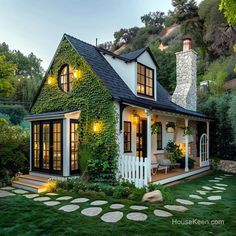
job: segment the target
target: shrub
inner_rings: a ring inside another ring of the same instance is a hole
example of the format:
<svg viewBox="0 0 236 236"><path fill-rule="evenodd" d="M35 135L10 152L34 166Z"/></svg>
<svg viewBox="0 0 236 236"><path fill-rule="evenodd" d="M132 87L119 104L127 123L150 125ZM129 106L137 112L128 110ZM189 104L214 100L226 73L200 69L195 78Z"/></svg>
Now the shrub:
<svg viewBox="0 0 236 236"><path fill-rule="evenodd" d="M59 185L58 182L59 181L51 180L47 183L47 191L50 192L56 192L58 188Z"/></svg>
<svg viewBox="0 0 236 236"><path fill-rule="evenodd" d="M14 125L20 125L24 117L27 113L24 107L20 105L0 105L0 113L10 116L9 117L10 122Z"/></svg>
<svg viewBox="0 0 236 236"><path fill-rule="evenodd" d="M129 187L124 187L120 185L116 186L113 193L113 197L118 199L122 198L126 198L130 195L131 191Z"/></svg>
<svg viewBox="0 0 236 236"><path fill-rule="evenodd" d="M0 126L0 168L0 179L3 178L9 178L15 175L19 171L24 173L28 172L29 164L29 133L26 131L22 131L21 127L17 126L11 126L5 123L4 125L3 122Z"/></svg>
<svg viewBox="0 0 236 236"><path fill-rule="evenodd" d="M165 149L166 149L166 150L170 155L171 160L172 162L176 162L177 160L177 162L182 159L183 154L179 146L180 145L178 145L171 141L169 141Z"/></svg>
<svg viewBox="0 0 236 236"><path fill-rule="evenodd" d="M143 195L146 193L146 188L144 187L142 188L133 188L131 193L128 198L131 200L139 201L142 200Z"/></svg>

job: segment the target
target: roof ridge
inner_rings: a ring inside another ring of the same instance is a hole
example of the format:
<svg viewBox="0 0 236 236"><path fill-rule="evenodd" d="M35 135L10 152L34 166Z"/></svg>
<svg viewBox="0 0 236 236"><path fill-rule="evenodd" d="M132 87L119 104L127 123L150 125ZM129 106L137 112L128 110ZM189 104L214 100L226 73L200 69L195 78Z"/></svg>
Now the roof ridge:
<svg viewBox="0 0 236 236"><path fill-rule="evenodd" d="M97 47L96 46L86 42L82 40L70 35L66 33L63 34L67 37L68 36L83 43L93 47L95 48L99 48Z"/></svg>

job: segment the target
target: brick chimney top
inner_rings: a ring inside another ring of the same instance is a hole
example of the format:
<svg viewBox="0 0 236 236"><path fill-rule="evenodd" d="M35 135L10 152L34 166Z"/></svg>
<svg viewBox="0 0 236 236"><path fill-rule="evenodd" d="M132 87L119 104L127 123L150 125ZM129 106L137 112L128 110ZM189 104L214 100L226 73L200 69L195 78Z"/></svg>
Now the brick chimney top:
<svg viewBox="0 0 236 236"><path fill-rule="evenodd" d="M192 39L190 38L184 38L183 41L183 51L187 51L191 49L192 49Z"/></svg>

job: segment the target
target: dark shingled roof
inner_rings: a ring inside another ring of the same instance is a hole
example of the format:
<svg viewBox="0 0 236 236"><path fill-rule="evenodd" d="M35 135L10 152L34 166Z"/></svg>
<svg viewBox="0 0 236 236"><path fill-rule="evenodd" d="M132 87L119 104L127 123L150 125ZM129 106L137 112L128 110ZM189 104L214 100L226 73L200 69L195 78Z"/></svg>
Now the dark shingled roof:
<svg viewBox="0 0 236 236"><path fill-rule="evenodd" d="M136 60L141 54L147 50L146 48L142 48L137 50L124 54L119 55L127 59L133 61L131 60Z"/></svg>
<svg viewBox="0 0 236 236"><path fill-rule="evenodd" d="M163 88L161 84L157 81L157 101L152 100L138 97L132 92L126 84L112 67L103 56L101 53L104 53L112 55L114 54L104 49L98 48L94 46L66 34L64 34L63 39L66 38L71 44L77 52L80 55L85 58L85 59L94 71L99 77L103 82L109 91L113 99L119 100L134 105L140 106L145 108L156 109L194 116L203 118L207 118L206 116L200 113L193 111L187 110L171 102L169 93ZM144 51L149 49L140 49L133 52L122 55L121 57L127 60L133 60L130 58L135 58L138 54L141 55ZM39 94L45 79L44 79L37 94L33 103L33 105Z"/></svg>

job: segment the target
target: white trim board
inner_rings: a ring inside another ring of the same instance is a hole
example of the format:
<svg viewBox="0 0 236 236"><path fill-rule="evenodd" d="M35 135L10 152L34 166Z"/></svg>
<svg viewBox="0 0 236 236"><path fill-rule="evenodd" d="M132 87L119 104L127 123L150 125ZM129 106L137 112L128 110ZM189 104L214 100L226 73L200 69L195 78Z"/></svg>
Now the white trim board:
<svg viewBox="0 0 236 236"><path fill-rule="evenodd" d="M178 175L164 179L157 181L152 182L152 184L159 184L163 185L166 184L188 177L204 172L210 169L210 166L206 166L208 167L204 167L193 171L187 172L183 174Z"/></svg>

